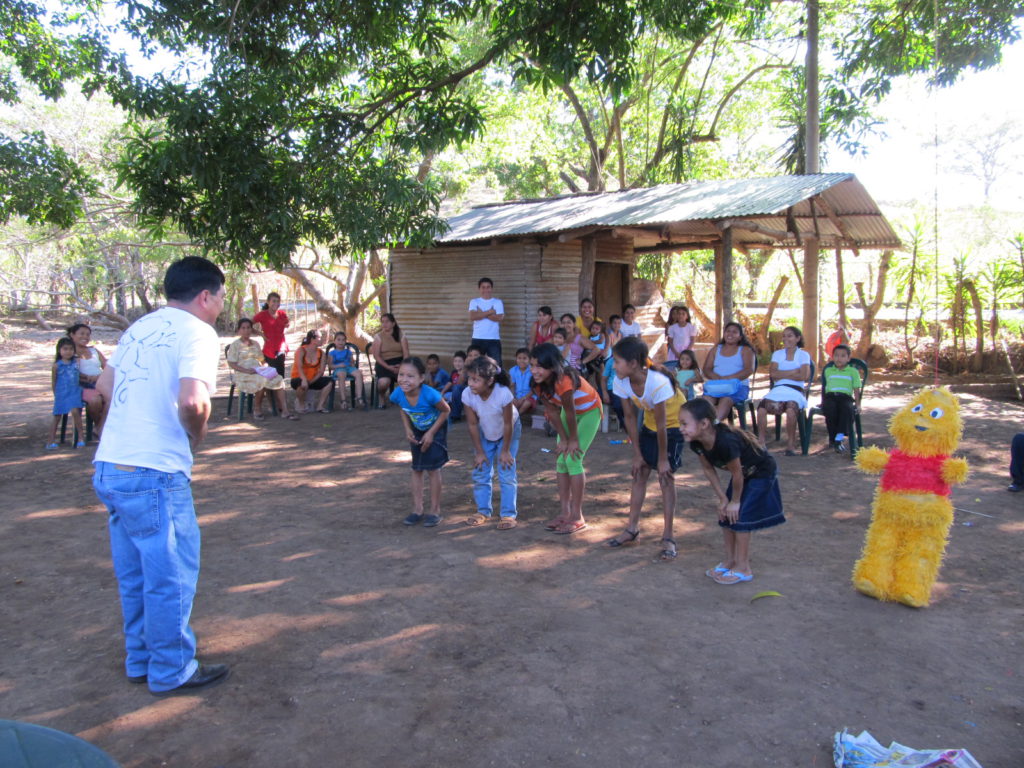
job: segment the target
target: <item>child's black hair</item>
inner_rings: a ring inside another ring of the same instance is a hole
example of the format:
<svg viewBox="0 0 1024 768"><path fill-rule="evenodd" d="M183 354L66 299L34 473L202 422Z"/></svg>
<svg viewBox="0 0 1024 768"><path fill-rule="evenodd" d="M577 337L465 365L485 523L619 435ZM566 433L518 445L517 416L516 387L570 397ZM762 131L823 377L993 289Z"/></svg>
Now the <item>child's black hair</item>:
<svg viewBox="0 0 1024 768"><path fill-rule="evenodd" d="M540 367L551 371L555 374L547 380L536 385L544 396L549 397L554 394L555 383L565 376L570 376L573 391L580 387L580 374L566 362L556 346L550 343L544 343L534 347L530 352L531 358Z"/></svg>
<svg viewBox="0 0 1024 768"><path fill-rule="evenodd" d="M728 431L739 435L752 448L761 456L767 452L760 444L755 436L747 431L733 427L727 423L718 422L714 406L703 397L689 400L682 405L681 409L686 411L698 422L705 420L709 421L718 431Z"/></svg>
<svg viewBox="0 0 1024 768"><path fill-rule="evenodd" d="M833 358L836 351L840 350L844 350L852 357L852 351L849 345L843 344L838 344L833 348L832 352Z"/></svg>
<svg viewBox="0 0 1024 768"><path fill-rule="evenodd" d="M623 314L627 311L631 309L635 311L636 311L636 307L634 305L630 304L626 304L623 308Z"/></svg>
<svg viewBox="0 0 1024 768"><path fill-rule="evenodd" d="M466 351L458 350L453 353L453 359L466 359Z"/></svg>
<svg viewBox="0 0 1024 768"><path fill-rule="evenodd" d="M638 337L626 337L617 342L612 349L613 355L625 360L653 370L664 375L669 379L674 391L679 391L679 385L672 372L661 365L653 363L649 357L649 346Z"/></svg>
<svg viewBox="0 0 1024 768"><path fill-rule="evenodd" d="M516 350L515 355L517 358L520 354L524 354L529 356L530 352L529 348L525 347L521 347Z"/></svg>
<svg viewBox="0 0 1024 768"><path fill-rule="evenodd" d="M412 356L405 358L401 361L400 365L411 365L418 371L421 376L426 376L426 368L423 360L415 356Z"/></svg>
<svg viewBox="0 0 1024 768"><path fill-rule="evenodd" d="M681 361L684 355L692 361L692 367L689 369L684 369L680 368L680 370L690 370L699 371L699 363L693 350L689 349L680 352L678 357Z"/></svg>
<svg viewBox="0 0 1024 768"><path fill-rule="evenodd" d="M558 327L552 333L552 338L556 335L561 335L568 342L568 335L564 328Z"/></svg>
<svg viewBox="0 0 1024 768"><path fill-rule="evenodd" d="M60 352L61 346L70 345L75 353L72 357L73 360L77 355L75 342L69 337L65 336L58 339L55 346L55 363L61 359Z"/></svg>
<svg viewBox="0 0 1024 768"><path fill-rule="evenodd" d="M609 316L608 321L608 326L610 327L612 323L616 320L620 320L623 318L619 315L617 314L613 314Z"/></svg>
<svg viewBox="0 0 1024 768"><path fill-rule="evenodd" d="M487 381L507 387L511 387L511 381L507 372L501 369L500 365L492 358L486 355L482 355L467 363L464 369L467 376L476 374Z"/></svg>
<svg viewBox="0 0 1024 768"><path fill-rule="evenodd" d="M480 356L486 355L486 351L481 345L475 344L470 344L467 348L467 358L470 351L474 351L478 352Z"/></svg>
<svg viewBox="0 0 1024 768"><path fill-rule="evenodd" d="M440 357L436 354L432 353L427 356L426 360L429 362L431 361L435 361L440 362Z"/></svg>

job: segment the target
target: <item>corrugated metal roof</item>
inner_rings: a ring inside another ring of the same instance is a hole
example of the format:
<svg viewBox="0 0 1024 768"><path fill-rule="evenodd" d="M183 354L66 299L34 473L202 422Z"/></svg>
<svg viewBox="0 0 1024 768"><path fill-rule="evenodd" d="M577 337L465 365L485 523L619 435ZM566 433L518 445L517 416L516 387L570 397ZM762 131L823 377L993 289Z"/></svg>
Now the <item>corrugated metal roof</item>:
<svg viewBox="0 0 1024 768"><path fill-rule="evenodd" d="M554 233L591 227L640 227L699 221L707 222L779 214L792 207L795 213L810 216L809 198L820 195L843 223L852 245L866 247L896 247L900 242L871 197L851 173L824 174L692 182L597 194L576 195L544 200L515 202L479 207L448 219L449 230L436 241L440 244L464 242L514 236ZM817 209L819 232L840 233L821 211ZM798 224L802 233L813 231L814 221L809 219ZM752 243L765 238L752 235L742 239ZM777 247L790 243L775 241Z"/></svg>

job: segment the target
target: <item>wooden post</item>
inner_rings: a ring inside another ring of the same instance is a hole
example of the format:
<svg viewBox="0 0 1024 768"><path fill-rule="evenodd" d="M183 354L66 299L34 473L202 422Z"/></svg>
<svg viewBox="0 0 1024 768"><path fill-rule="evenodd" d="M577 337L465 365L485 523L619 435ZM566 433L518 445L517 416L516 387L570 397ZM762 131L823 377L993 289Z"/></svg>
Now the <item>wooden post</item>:
<svg viewBox="0 0 1024 768"><path fill-rule="evenodd" d="M597 244L593 236L582 237L582 257L579 281L579 295L577 301L581 301L585 298L593 299L594 284L596 264Z"/></svg>
<svg viewBox="0 0 1024 768"><path fill-rule="evenodd" d="M255 283L251 283L250 286L251 293L254 310L253 311L253 315L259 312L261 306L257 292L257 288Z"/></svg>
<svg viewBox="0 0 1024 768"><path fill-rule="evenodd" d="M717 245L714 250L715 276L715 338L721 338L725 321L723 319L723 289L722 250L721 245Z"/></svg>
<svg viewBox="0 0 1024 768"><path fill-rule="evenodd" d="M723 324L733 320L733 293L732 289L733 263L732 228L727 226L722 232L721 260L722 264L721 272L722 276L722 304Z"/></svg>
<svg viewBox="0 0 1024 768"><path fill-rule="evenodd" d="M819 142L820 138L818 49L819 15L818 0L807 0L807 31L806 40L807 46L805 59L806 95L805 143L806 155L804 172L808 174L819 174Z"/></svg>
<svg viewBox="0 0 1024 768"><path fill-rule="evenodd" d="M849 337L849 329L847 325L847 321L845 295L844 271L842 257L842 250L836 247L835 254L837 277L839 315L839 324L844 333Z"/></svg>
<svg viewBox="0 0 1024 768"><path fill-rule="evenodd" d="M819 272L819 263L818 240L812 236L804 235L803 300L803 324L802 331L805 343L805 349L816 358L816 364L820 370L821 362L818 358L819 344L818 282Z"/></svg>

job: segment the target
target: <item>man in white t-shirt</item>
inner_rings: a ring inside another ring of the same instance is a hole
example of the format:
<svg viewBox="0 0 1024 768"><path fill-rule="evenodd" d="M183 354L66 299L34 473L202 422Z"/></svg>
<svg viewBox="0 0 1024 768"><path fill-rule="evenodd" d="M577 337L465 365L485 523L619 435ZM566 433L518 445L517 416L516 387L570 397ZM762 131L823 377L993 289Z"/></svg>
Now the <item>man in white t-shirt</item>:
<svg viewBox="0 0 1024 768"><path fill-rule="evenodd" d="M485 354L492 358L501 365L502 361L500 334L500 323L504 317L504 310L503 303L500 299L493 297L493 283L490 278L484 277L477 282L481 297L472 299L469 304L469 316L473 323L473 330L471 342L485 350Z"/></svg>
<svg viewBox="0 0 1024 768"><path fill-rule="evenodd" d="M620 330L623 338L632 337L642 337L642 326L635 320L636 310L635 306L631 304L626 304L623 310L622 319Z"/></svg>
<svg viewBox="0 0 1024 768"><path fill-rule="evenodd" d="M224 307L224 275L216 265L200 257L186 257L169 266L163 283L168 305L137 320L121 337L118 348L95 385L110 405L95 458L94 489L108 510L112 558L122 605L126 652L126 673L131 683L146 683L156 697L190 692L225 680L230 670L225 664L200 664L195 657L195 637L189 622L199 572L200 536L190 488L193 449L205 438L220 355L219 339L212 325Z"/></svg>

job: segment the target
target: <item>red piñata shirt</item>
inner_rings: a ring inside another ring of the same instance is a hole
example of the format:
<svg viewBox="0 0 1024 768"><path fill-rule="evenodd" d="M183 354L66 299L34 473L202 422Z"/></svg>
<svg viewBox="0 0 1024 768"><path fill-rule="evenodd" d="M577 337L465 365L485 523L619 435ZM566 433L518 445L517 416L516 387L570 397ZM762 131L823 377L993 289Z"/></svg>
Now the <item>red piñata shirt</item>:
<svg viewBox="0 0 1024 768"><path fill-rule="evenodd" d="M897 449L890 454L889 460L881 478L880 490L914 493L931 493L948 497L951 490L949 484L943 480L941 472L943 463L950 457L943 455L928 457L916 457L910 456Z"/></svg>

